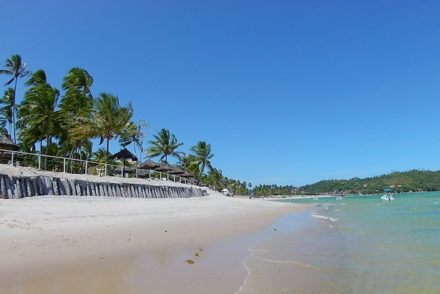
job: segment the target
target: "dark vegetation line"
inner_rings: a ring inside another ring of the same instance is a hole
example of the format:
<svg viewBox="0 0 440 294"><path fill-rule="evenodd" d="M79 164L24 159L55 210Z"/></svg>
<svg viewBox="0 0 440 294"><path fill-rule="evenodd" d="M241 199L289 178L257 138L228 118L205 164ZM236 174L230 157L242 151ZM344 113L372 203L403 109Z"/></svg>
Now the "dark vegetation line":
<svg viewBox="0 0 440 294"><path fill-rule="evenodd" d="M392 188L396 193L405 192L428 191L440 191L440 171L414 170L403 172L395 172L375 177L359 178L354 178L347 180L325 180L312 184L300 187L271 185L260 185L255 187L254 191L257 196L272 195L301 195L308 194L312 195L317 194L348 194L352 195L359 194L372 194L381 193L386 188Z"/></svg>

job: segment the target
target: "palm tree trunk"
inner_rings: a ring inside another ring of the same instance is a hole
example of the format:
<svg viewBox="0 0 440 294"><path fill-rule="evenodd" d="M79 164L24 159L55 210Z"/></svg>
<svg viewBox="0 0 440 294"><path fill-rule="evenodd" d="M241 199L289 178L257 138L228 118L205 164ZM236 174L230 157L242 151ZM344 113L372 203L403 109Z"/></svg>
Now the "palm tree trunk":
<svg viewBox="0 0 440 294"><path fill-rule="evenodd" d="M109 153L109 143L110 139L108 138L106 138L107 142L106 143L106 152L107 156L106 161L108 165L109 163L109 156L110 158Z"/></svg>
<svg viewBox="0 0 440 294"><path fill-rule="evenodd" d="M202 164L199 177L200 181L202 178L202 177L205 167L205 163L202 163Z"/></svg>
<svg viewBox="0 0 440 294"><path fill-rule="evenodd" d="M16 76L15 81L14 90L14 94L12 106L12 115L13 133L13 142L16 143L16 91L18 78Z"/></svg>

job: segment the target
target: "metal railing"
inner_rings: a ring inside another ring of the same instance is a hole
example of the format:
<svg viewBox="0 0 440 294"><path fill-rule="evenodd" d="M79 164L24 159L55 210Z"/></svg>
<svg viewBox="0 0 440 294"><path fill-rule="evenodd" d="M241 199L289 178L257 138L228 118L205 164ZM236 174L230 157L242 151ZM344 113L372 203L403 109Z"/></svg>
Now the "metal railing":
<svg viewBox="0 0 440 294"><path fill-rule="evenodd" d="M93 161L47 155L42 154L0 149L0 163L5 163L11 166L19 167L19 166L36 168L39 170L77 174L104 176L112 176L123 177L126 175L130 175L136 178L144 178L164 180L188 184L196 185L196 183L180 176L156 171L149 169L141 169L136 167L132 167L119 165L115 165ZM124 167L129 170L124 171Z"/></svg>

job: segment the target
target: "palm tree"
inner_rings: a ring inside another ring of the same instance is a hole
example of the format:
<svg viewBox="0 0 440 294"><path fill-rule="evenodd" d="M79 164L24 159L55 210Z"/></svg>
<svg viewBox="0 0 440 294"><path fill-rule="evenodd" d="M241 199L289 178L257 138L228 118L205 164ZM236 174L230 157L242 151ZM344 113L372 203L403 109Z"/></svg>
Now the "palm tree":
<svg viewBox="0 0 440 294"><path fill-rule="evenodd" d="M214 157L214 154L211 153L211 145L206 143L205 141L199 141L195 146L191 147L191 151L194 152L195 158L198 163L199 167L199 178L200 180L202 176L206 167L208 167L212 172L213 168L210 159Z"/></svg>
<svg viewBox="0 0 440 294"><path fill-rule="evenodd" d="M142 160L142 155L144 151L143 146L144 129L148 126L147 125L145 121L140 121L137 123L131 122L124 128L123 132L120 137L119 142L122 147L126 147L128 145L133 144L134 150L136 156L138 155L137 152L136 146L138 146L140 153L139 159L141 164Z"/></svg>
<svg viewBox="0 0 440 294"><path fill-rule="evenodd" d="M42 141L46 141L46 145L45 149L47 153L51 144L51 140L59 135L60 129L59 114L57 110L56 111L59 95L59 91L48 84L46 80L46 74L42 69L33 74L26 84L33 87L27 90L23 101L18 109L18 115L19 119L17 124L20 128L20 138L25 146L31 146L40 141L40 151L42 151Z"/></svg>
<svg viewBox="0 0 440 294"><path fill-rule="evenodd" d="M101 145L106 140L106 152L109 158L109 144L110 140L121 135L132 117L133 112L130 104L126 107L121 107L119 104L119 97L106 93L102 93L95 101L93 111L90 118L86 118L83 122L72 129L72 135L74 139L79 139L99 137Z"/></svg>
<svg viewBox="0 0 440 294"><path fill-rule="evenodd" d="M13 106L14 100L14 90L11 88L7 88L9 89L5 90L4 95L0 100L0 132L2 136L11 136ZM7 130L6 125L8 123L9 131Z"/></svg>
<svg viewBox="0 0 440 294"><path fill-rule="evenodd" d="M165 129L161 129L156 135L154 135L155 140L147 141L154 146L148 147L147 152L148 156L151 158L160 156L160 161L167 163L168 156L171 156L179 158L182 153L177 151L177 147L178 148L184 144L178 142L174 134L171 134L169 130Z"/></svg>
<svg viewBox="0 0 440 294"><path fill-rule="evenodd" d="M199 173L199 166L195 155L191 154L185 154L182 156L180 156L179 161L177 164L179 167L192 174L196 177L198 177Z"/></svg>
<svg viewBox="0 0 440 294"><path fill-rule="evenodd" d="M102 163L107 163L108 159L107 153L105 149L104 148L100 148L93 152L91 159L94 161Z"/></svg>
<svg viewBox="0 0 440 294"><path fill-rule="evenodd" d="M83 94L92 97L90 89L93 83L93 77L84 69L79 68L75 67L75 68L70 69L68 73L65 77L63 81L62 88L67 91L79 90Z"/></svg>
<svg viewBox="0 0 440 294"><path fill-rule="evenodd" d="M92 144L90 138L86 137L79 138L74 138L72 130L81 126L86 121L90 120L93 108L93 98L90 89L93 83L93 78L86 70L78 68L72 68L64 78L62 88L66 91L60 102L60 115L63 128L63 133L60 140L64 155L72 157L78 153L81 159L81 154L85 154L87 158L91 152L91 148Z"/></svg>
<svg viewBox="0 0 440 294"><path fill-rule="evenodd" d="M16 110L16 102L15 98L17 97L16 92L18 79L29 75L31 72L26 70L26 63L23 62L20 55L13 55L5 61L4 69L0 69L0 73L5 74L12 76L12 77L9 81L4 84L9 85L14 81L14 91L12 107L12 116L13 134L13 139L15 144L16 140L16 129L15 125L17 108Z"/></svg>

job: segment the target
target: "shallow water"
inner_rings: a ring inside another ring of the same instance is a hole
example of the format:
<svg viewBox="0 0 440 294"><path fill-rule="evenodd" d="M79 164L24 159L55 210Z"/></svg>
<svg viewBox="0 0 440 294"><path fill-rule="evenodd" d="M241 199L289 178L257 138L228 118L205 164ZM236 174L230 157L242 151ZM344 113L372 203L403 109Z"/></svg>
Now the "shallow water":
<svg viewBox="0 0 440 294"><path fill-rule="evenodd" d="M260 289L264 286L273 293L439 293L440 285L440 193L420 193L418 194L400 194L395 196L396 200L391 202L382 201L379 196L347 197L342 200L323 198L319 200L293 200L297 202L318 204L315 208L309 212L281 219L275 226L280 225L279 235L254 245L251 249L251 255L246 262L249 271L247 287L243 287L240 293L266 293ZM263 284L261 279L271 273L277 273L276 279L267 279ZM295 226L286 229L286 224L295 222Z"/></svg>

